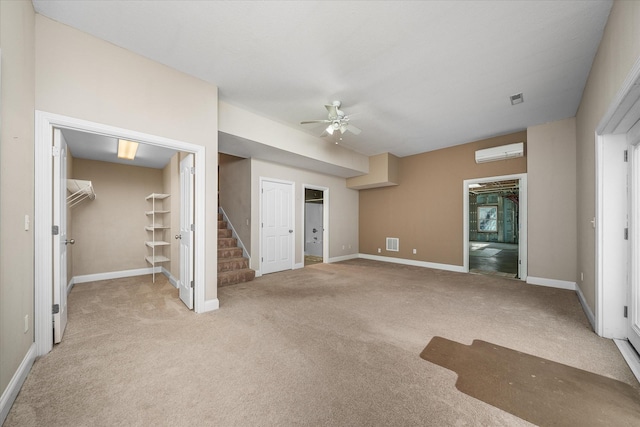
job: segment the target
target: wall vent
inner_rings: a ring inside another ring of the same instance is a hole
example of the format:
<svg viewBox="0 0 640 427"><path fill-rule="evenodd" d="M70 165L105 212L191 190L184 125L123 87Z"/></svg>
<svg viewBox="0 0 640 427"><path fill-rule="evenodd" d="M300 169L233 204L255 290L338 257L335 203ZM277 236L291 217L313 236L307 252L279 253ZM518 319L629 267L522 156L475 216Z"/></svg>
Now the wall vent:
<svg viewBox="0 0 640 427"><path fill-rule="evenodd" d="M395 252L399 251L399 238L393 238L387 237L386 240L386 250L389 251L395 251Z"/></svg>

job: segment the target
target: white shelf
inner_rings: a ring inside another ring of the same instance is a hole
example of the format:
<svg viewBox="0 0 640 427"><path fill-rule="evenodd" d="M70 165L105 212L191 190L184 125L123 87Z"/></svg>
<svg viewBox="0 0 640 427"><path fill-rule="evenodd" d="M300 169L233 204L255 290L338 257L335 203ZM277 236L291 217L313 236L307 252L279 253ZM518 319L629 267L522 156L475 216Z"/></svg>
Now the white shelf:
<svg viewBox="0 0 640 427"><path fill-rule="evenodd" d="M152 193L146 197L145 200L153 200L151 199L159 200L163 200L171 196L169 195L171 194L154 193Z"/></svg>
<svg viewBox="0 0 640 427"><path fill-rule="evenodd" d="M78 204L86 199L95 200L96 196L91 181L86 180L68 179L66 185L67 189L71 194L67 196L67 203L70 208Z"/></svg>
<svg viewBox="0 0 640 427"><path fill-rule="evenodd" d="M171 244L169 242L161 241L148 241L144 243L149 247L154 248L160 246L166 246Z"/></svg>
<svg viewBox="0 0 640 427"><path fill-rule="evenodd" d="M151 210L145 211L145 215L149 217L151 223L144 228L150 233L151 240L145 241L145 245L150 249L151 254L144 259L154 267L158 264L171 261L168 257L163 254L163 248L171 244L164 240L166 231L170 229L169 225L159 224L155 221L167 222L167 218L161 215L171 212L164 205L164 200L171 196L170 194L156 193L152 193L145 198L151 205ZM155 269L153 269L153 280L155 283Z"/></svg>
<svg viewBox="0 0 640 427"><path fill-rule="evenodd" d="M169 258L162 255L156 255L154 256L149 256L145 257L146 260L153 265L160 263L167 262L171 260Z"/></svg>
<svg viewBox="0 0 640 427"><path fill-rule="evenodd" d="M171 211L167 210L164 210L160 211L146 211L145 213L146 215L163 214L168 213Z"/></svg>
<svg viewBox="0 0 640 427"><path fill-rule="evenodd" d="M149 231L160 230L165 230L170 228L171 227L160 224L153 224L145 227L145 230Z"/></svg>

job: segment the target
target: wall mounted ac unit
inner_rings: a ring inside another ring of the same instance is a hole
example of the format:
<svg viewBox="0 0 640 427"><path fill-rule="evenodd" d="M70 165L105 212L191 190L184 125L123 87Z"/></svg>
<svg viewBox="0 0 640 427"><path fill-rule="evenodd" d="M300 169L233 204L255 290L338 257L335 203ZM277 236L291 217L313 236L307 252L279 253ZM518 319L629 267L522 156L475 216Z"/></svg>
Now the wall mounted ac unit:
<svg viewBox="0 0 640 427"><path fill-rule="evenodd" d="M524 142L520 142L506 145L479 150L475 151L475 159L476 163L482 163L513 158L522 157L524 153Z"/></svg>

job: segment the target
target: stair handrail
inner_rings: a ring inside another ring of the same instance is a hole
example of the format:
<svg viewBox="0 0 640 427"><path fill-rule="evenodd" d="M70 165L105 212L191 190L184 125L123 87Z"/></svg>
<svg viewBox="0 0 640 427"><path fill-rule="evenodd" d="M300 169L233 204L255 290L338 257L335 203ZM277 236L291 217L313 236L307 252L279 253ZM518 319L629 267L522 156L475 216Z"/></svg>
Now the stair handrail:
<svg viewBox="0 0 640 427"><path fill-rule="evenodd" d="M236 238L238 243L238 246L242 248L243 252L243 256L249 260L250 263L251 257L245 246L239 236L232 224L223 208L219 205L219 210L222 215L223 215L223 220L225 220L231 229L232 231L232 237Z"/></svg>

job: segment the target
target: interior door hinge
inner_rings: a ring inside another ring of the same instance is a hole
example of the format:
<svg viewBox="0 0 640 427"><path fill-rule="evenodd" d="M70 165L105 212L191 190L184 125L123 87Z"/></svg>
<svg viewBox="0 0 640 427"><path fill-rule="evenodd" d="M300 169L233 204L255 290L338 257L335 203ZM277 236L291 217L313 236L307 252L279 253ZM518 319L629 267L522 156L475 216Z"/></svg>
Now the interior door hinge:
<svg viewBox="0 0 640 427"><path fill-rule="evenodd" d="M624 150L624 162L628 162L628 150Z"/></svg>
<svg viewBox="0 0 640 427"><path fill-rule="evenodd" d="M195 167L190 167L190 172L191 174L195 174Z"/></svg>
<svg viewBox="0 0 640 427"><path fill-rule="evenodd" d="M194 288L194 282L195 281L191 280L190 285L191 288Z"/></svg>
<svg viewBox="0 0 640 427"><path fill-rule="evenodd" d="M59 226L55 225L53 225L52 228L52 235L59 235Z"/></svg>
<svg viewBox="0 0 640 427"><path fill-rule="evenodd" d="M627 228L626 228L624 230L624 239L627 240L628 240L628 236L629 232L628 234L629 229Z"/></svg>
<svg viewBox="0 0 640 427"><path fill-rule="evenodd" d="M190 230L193 231L195 231L195 225L193 224L190 225Z"/></svg>
<svg viewBox="0 0 640 427"><path fill-rule="evenodd" d="M55 146L52 146L51 149L51 154L54 158L55 157L59 156L60 152L60 151L59 147Z"/></svg>
<svg viewBox="0 0 640 427"><path fill-rule="evenodd" d="M628 316L628 306L624 306L624 317L627 318Z"/></svg>
<svg viewBox="0 0 640 427"><path fill-rule="evenodd" d="M59 304L54 304L52 307L52 313L54 314L58 314L60 312L60 308Z"/></svg>

